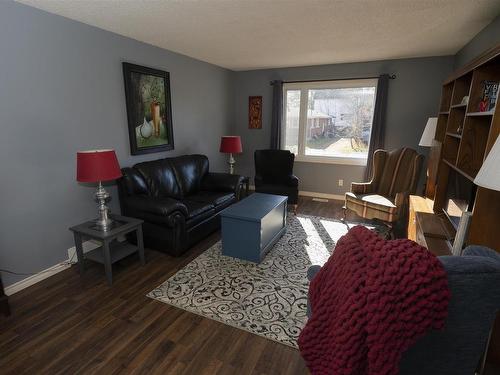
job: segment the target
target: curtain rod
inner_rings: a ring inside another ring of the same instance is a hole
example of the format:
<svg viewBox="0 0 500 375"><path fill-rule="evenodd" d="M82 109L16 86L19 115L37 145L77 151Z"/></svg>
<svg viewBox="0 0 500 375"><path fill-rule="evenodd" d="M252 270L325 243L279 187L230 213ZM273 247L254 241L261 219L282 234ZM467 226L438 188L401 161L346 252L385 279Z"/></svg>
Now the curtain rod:
<svg viewBox="0 0 500 375"><path fill-rule="evenodd" d="M282 81L282 83L300 83L313 82L334 81L350 80L369 79L376 79L380 78L380 74L379 76L358 77L340 78L330 79L326 79L306 80L298 80L286 81ZM396 74L391 74L393 75L388 75L390 80L391 79L396 79ZM273 85L275 81L270 81L270 84Z"/></svg>

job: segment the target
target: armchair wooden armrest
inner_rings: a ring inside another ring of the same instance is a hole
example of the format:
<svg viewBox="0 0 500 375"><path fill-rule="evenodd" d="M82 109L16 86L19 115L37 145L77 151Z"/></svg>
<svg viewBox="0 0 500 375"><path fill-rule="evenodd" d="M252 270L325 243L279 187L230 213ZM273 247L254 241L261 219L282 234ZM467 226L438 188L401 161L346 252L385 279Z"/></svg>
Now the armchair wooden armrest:
<svg viewBox="0 0 500 375"><path fill-rule="evenodd" d="M398 192L400 193L396 193L394 204L396 205L399 218L406 222L409 208L409 196L412 194L409 192Z"/></svg>
<svg viewBox="0 0 500 375"><path fill-rule="evenodd" d="M401 207L407 204L409 198L410 192L397 192L395 198L394 203L397 207Z"/></svg>

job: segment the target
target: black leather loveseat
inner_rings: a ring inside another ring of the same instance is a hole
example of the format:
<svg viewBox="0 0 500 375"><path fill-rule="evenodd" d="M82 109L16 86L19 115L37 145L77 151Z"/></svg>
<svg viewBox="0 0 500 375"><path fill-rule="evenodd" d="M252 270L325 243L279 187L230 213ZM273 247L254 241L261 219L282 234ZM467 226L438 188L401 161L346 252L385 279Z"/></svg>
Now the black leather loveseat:
<svg viewBox="0 0 500 375"><path fill-rule="evenodd" d="M220 211L237 201L243 177L224 173L209 173L209 160L203 155L187 155L178 157L169 158L139 163L130 168L122 168L123 177L118 180L119 196L122 214L128 216L144 219L143 232L145 246L177 256L185 252L188 248L220 227Z"/></svg>

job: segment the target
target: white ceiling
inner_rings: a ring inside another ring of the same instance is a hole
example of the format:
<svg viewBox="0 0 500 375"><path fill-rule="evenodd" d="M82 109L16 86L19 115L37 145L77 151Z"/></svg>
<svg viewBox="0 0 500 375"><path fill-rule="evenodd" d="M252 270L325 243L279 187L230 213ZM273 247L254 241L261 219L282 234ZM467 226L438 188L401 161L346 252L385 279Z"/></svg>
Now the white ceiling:
<svg viewBox="0 0 500 375"><path fill-rule="evenodd" d="M23 3L88 24L227 68L236 70L313 65L454 54L500 13L500 0L96 0L18 0Z"/></svg>

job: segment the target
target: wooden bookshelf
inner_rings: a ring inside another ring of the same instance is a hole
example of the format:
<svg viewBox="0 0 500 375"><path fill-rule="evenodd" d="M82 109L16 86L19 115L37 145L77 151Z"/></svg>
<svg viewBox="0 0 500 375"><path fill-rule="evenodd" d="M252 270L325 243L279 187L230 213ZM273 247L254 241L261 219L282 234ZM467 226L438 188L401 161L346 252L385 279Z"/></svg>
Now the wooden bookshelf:
<svg viewBox="0 0 500 375"><path fill-rule="evenodd" d="M441 216L445 207L447 190L451 171L455 171L468 180L473 181L500 132L500 105L487 112L480 112L479 108L484 88L484 81L495 81L500 82L500 45L489 50L465 68L453 73L443 84L435 140L441 147L436 181L433 210L435 214ZM488 246L500 252L500 236L498 232L500 220L500 192L477 187L472 209L473 214L466 243ZM468 96L468 101L463 98Z"/></svg>
<svg viewBox="0 0 500 375"><path fill-rule="evenodd" d="M445 136L447 127L448 118L448 114L439 114L438 117L436 131L435 138L438 142L443 143L444 141Z"/></svg>

